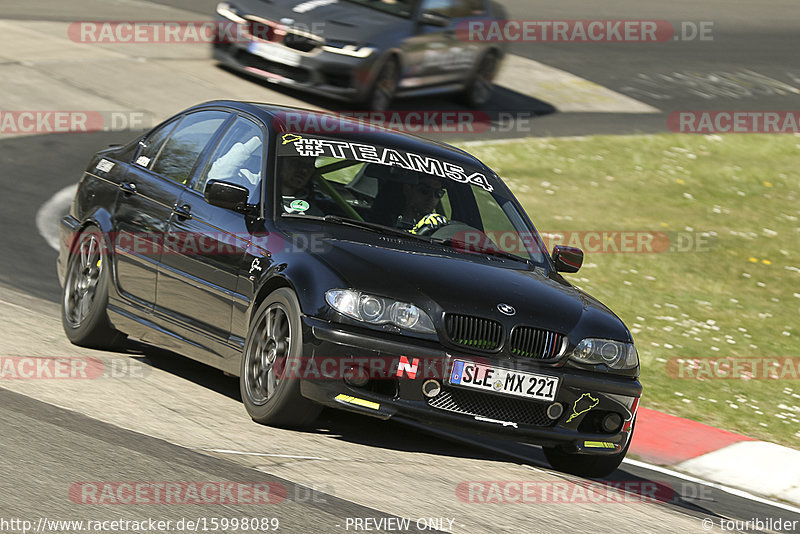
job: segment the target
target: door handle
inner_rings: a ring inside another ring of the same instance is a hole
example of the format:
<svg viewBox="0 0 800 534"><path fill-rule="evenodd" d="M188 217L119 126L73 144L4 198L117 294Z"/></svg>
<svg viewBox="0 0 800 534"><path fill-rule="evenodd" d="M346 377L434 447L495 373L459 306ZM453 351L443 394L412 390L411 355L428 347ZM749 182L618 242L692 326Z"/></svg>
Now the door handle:
<svg viewBox="0 0 800 534"><path fill-rule="evenodd" d="M191 212L191 206L188 204L184 204L179 207L176 203L172 209L173 214L174 214L180 219L192 219Z"/></svg>
<svg viewBox="0 0 800 534"><path fill-rule="evenodd" d="M137 193L137 186L133 183L125 182L121 182L119 187L122 191L124 195L129 196Z"/></svg>

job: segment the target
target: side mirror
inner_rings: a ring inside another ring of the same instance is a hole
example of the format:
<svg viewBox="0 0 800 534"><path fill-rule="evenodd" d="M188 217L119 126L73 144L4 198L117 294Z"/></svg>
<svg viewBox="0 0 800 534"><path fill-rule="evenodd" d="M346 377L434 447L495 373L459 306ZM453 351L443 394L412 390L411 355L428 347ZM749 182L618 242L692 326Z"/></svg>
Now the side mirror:
<svg viewBox="0 0 800 534"><path fill-rule="evenodd" d="M423 11L420 16L419 21L423 24L432 26L445 27L450 26L450 19L447 17L437 13L430 11Z"/></svg>
<svg viewBox="0 0 800 534"><path fill-rule="evenodd" d="M583 254L582 250L578 248L560 245L555 245L553 248L552 256L557 272L574 273L580 269L583 261Z"/></svg>
<svg viewBox="0 0 800 534"><path fill-rule="evenodd" d="M250 193L245 187L235 184L223 181L215 180L209 180L205 188L204 197L209 204L219 207L232 210L240 209L247 206L247 201Z"/></svg>

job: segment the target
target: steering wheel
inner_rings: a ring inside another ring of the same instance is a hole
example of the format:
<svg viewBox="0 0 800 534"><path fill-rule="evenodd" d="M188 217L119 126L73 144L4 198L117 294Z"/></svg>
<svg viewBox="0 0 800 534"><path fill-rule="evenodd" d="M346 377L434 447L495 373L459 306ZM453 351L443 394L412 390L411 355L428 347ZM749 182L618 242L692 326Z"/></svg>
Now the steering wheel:
<svg viewBox="0 0 800 534"><path fill-rule="evenodd" d="M446 217L437 213L429 213L421 218L409 231L412 234L423 236L428 236L449 223Z"/></svg>

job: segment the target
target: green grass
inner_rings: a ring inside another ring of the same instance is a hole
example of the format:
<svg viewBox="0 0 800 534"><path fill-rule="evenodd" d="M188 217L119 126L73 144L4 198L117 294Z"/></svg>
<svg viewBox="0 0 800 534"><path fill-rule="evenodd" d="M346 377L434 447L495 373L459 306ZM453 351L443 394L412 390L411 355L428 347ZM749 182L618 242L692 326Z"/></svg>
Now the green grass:
<svg viewBox="0 0 800 534"><path fill-rule="evenodd" d="M644 395L641 405L793 447L800 445L800 379L769 380L672 378L667 372L667 361L677 358L705 358L800 357L800 136L742 135L716 136L660 135L655 136L605 136L557 139L529 139L516 142L471 146L466 148L494 169L511 187L540 231L597 230L666 231L674 240L676 232L703 236L713 243L703 250L655 253L587 253L581 272L566 277L613 309L631 328L640 354Z"/></svg>

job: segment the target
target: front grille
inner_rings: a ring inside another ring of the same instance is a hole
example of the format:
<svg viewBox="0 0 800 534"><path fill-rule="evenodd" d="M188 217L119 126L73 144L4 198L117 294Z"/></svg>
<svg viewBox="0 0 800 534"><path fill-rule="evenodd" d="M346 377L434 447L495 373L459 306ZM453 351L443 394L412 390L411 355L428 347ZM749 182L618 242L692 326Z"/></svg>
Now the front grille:
<svg viewBox="0 0 800 534"><path fill-rule="evenodd" d="M447 334L451 342L458 345L469 347L476 350L487 351L495 351L502 345L503 337L503 327L498 321L471 316L454 314L448 314L445 318L445 325Z"/></svg>
<svg viewBox="0 0 800 534"><path fill-rule="evenodd" d="M465 415L485 417L491 419L538 426L552 426L555 422L547 417L545 404L516 399L503 396L469 391L453 388L443 390L438 396L428 400L429 406L435 408Z"/></svg>
<svg viewBox="0 0 800 534"><path fill-rule="evenodd" d="M514 356L537 359L548 359L556 357L560 355L563 344L564 336L555 332L529 327L519 326L513 329L511 336L511 351Z"/></svg>

